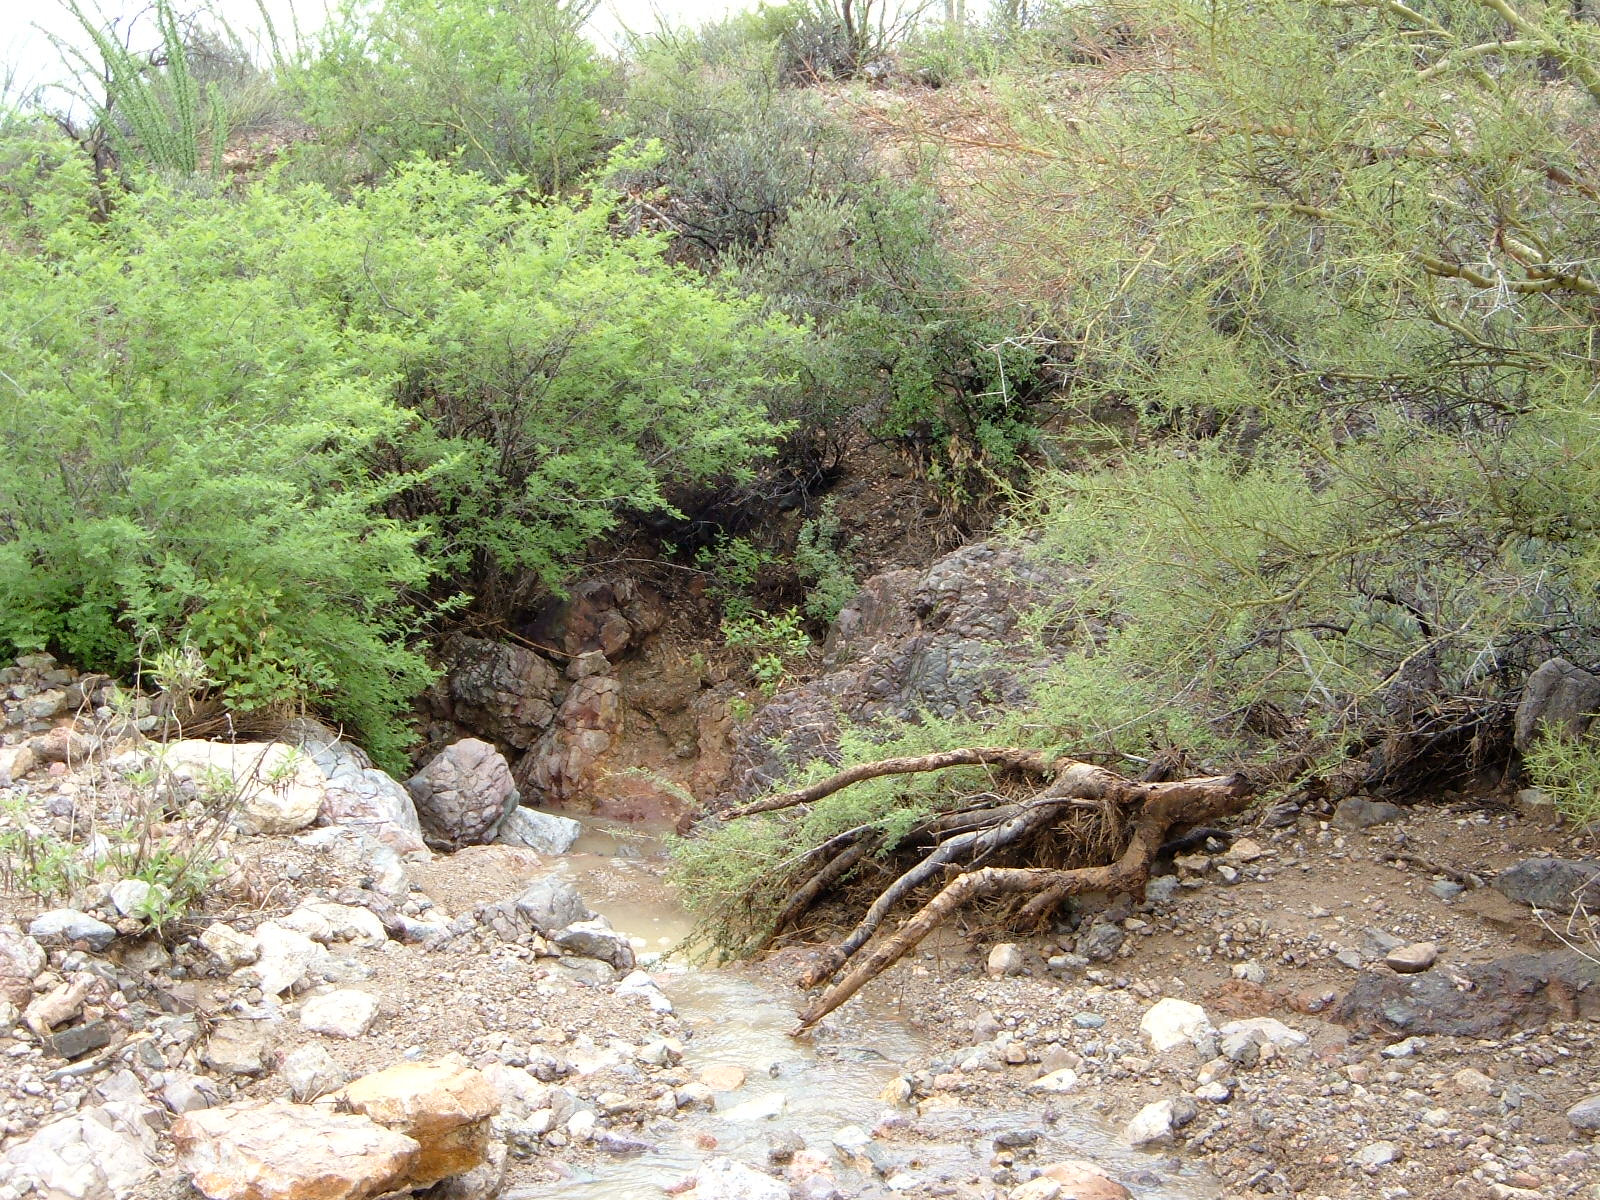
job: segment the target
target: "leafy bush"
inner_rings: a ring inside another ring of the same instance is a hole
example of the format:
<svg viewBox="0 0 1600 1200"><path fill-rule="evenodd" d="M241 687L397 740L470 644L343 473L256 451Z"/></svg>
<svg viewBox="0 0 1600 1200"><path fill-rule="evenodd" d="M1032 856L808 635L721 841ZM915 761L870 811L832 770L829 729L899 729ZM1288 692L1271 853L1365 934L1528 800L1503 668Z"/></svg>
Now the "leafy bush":
<svg viewBox="0 0 1600 1200"><path fill-rule="evenodd" d="M754 294L767 296L775 310L808 323L816 332L804 355L799 428L813 438L812 455L823 460L863 433L898 440L917 449L954 492L965 497L988 489L989 481L976 478L986 470L1007 470L1033 438L1033 409L1050 395L1035 345L981 306L938 241L944 214L931 194L885 182L807 198L795 206L775 232L769 249L733 255L732 271L739 284Z"/></svg>
<svg viewBox="0 0 1600 1200"><path fill-rule="evenodd" d="M803 523L797 535L794 556L796 575L809 587L804 607L808 617L823 625L830 625L858 590L858 584L846 558L853 542L843 544L835 497L824 500L817 516Z"/></svg>
<svg viewBox="0 0 1600 1200"><path fill-rule="evenodd" d="M771 48L757 46L710 50L693 38L663 37L641 45L619 121L622 135L659 141L662 151L658 159L622 174L628 189L659 193L658 203L687 249L708 260L735 246L764 246L787 215L809 195L830 193L870 176L862 144L844 126L829 115L815 94L781 85Z"/></svg>
<svg viewBox="0 0 1600 1200"><path fill-rule="evenodd" d="M781 430L766 416L768 392L781 386L796 331L666 261L662 238L612 236L610 203L529 205L479 177L420 162L345 205L315 186L284 193L262 184L235 201L169 185L125 197L103 225L89 220L90 167L62 143L9 141L0 157L0 250L8 280L0 311L8 355L0 430L13 462L0 481L0 643L16 651L45 646L86 667L122 671L156 645L192 644L237 708L308 702L357 727L376 756L394 766L408 737L403 713L430 673L414 644L428 610L422 591L447 567L491 606L523 586L556 584L622 507L661 508L667 478L697 479L745 470Z"/></svg>
<svg viewBox="0 0 1600 1200"><path fill-rule="evenodd" d="M361 171L376 178L418 154L502 179L522 175L543 191L556 192L573 185L595 164L603 146L602 99L609 88L609 71L581 29L595 6L592 1L568 4L558 0L512 0L488 6L471 0L385 0L373 7L347 0L320 34L313 53L289 78L323 144L307 153L352 156Z"/></svg>

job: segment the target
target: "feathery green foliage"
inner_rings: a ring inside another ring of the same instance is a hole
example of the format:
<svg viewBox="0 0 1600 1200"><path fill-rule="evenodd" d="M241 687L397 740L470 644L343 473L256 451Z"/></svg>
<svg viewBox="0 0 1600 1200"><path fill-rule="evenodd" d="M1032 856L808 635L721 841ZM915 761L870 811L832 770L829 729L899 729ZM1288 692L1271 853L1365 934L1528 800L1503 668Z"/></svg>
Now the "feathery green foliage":
<svg viewBox="0 0 1600 1200"><path fill-rule="evenodd" d="M122 671L152 645L190 643L238 709L308 702L359 728L373 753L392 765L407 737L401 715L430 674L415 644L428 610L422 591L446 568L480 597L502 576L555 585L588 540L614 525L620 508L661 509L666 480L694 480L745 469L781 431L766 414L796 331L665 261L661 238L612 236L610 203L531 205L482 178L419 162L345 205L315 186L285 192L262 184L235 200L157 184L123 199L103 225L90 220L91 169L66 143L9 141L0 165L0 249L9 283L0 306L0 336L7 348L0 430L13 464L0 483L0 640L16 651L46 646L87 667Z"/></svg>
<svg viewBox="0 0 1600 1200"><path fill-rule="evenodd" d="M319 134L319 145L302 152L324 161L323 172L340 178L350 169L377 178L418 154L502 179L518 176L544 192L571 188L596 162L604 144L601 101L610 86L608 70L581 29L596 6L592 0L507 0L489 6L473 0L384 0L374 5L347 0L319 34L314 50L286 79Z"/></svg>

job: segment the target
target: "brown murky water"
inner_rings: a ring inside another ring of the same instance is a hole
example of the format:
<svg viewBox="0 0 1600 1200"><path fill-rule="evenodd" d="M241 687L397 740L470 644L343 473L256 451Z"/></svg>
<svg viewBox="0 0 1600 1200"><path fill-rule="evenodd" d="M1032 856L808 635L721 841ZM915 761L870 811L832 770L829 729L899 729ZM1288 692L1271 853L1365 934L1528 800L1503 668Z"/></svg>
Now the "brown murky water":
<svg viewBox="0 0 1600 1200"><path fill-rule="evenodd" d="M657 1200L711 1155L727 1155L757 1166L765 1161L769 1134L791 1130L825 1153L839 1128L854 1124L869 1130L893 1111L879 1096L890 1080L924 1063L931 1047L886 1005L873 1005L870 990L834 1017L811 1039L792 1039L799 993L785 994L745 971L696 967L673 958L670 951L689 933L692 923L665 882L661 831L588 820L584 837L559 863L593 907L634 940L642 954L662 956L650 968L688 1029L683 1064L694 1074L710 1066L731 1065L746 1071L747 1083L735 1092L717 1095L719 1109L644 1130L655 1150L594 1168L592 1175L507 1193L507 1200ZM1140 1200L1211 1200L1221 1193L1196 1171L1154 1173L1158 1158L1121 1145L1115 1131L1089 1111L1073 1111L1071 1097L1057 1097L1055 1123L1042 1124L1043 1102L1021 1102L1011 1110L952 1108L912 1117L922 1138L882 1142L891 1169L881 1178L842 1168L839 1183L847 1196L892 1196L896 1191L937 1181L989 1177L995 1134L1024 1127L1046 1131L1035 1152L1039 1163L1072 1157L1091 1159L1132 1183Z"/></svg>

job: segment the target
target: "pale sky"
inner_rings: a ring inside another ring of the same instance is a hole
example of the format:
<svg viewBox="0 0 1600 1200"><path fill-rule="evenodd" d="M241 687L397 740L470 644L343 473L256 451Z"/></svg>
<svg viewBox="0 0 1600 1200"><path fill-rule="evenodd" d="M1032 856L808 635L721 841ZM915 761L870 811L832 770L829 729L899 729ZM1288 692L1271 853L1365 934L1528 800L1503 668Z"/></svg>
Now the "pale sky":
<svg viewBox="0 0 1600 1200"><path fill-rule="evenodd" d="M47 35L52 33L82 41L81 31L61 0L0 0L0 82L4 81L8 68L16 74L14 87L51 83L61 77L59 58ZM590 25L598 41L612 42L624 28L637 30L653 28L658 14L676 22L698 23L722 16L731 8L753 6L753 0L604 0ZM281 38L288 39L296 19L303 33L314 29L322 22L330 0L262 0ZM192 0L195 8L203 3L241 34L259 30L262 23L256 0ZM125 22L144 13L140 26L152 30L148 0L82 0L85 8ZM179 11L192 7L186 0L178 0Z"/></svg>

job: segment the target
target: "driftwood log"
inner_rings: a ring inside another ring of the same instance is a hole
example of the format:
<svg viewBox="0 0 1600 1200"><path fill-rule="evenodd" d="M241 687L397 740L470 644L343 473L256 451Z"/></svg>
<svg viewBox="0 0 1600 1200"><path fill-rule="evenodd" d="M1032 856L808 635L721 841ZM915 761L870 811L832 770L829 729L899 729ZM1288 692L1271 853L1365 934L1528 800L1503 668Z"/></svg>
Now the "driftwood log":
<svg viewBox="0 0 1600 1200"><path fill-rule="evenodd" d="M1239 812L1254 790L1242 774L1166 781L1131 779L1101 766L1012 747L968 747L930 755L887 759L855 766L806 788L761 799L724 814L726 820L809 805L864 780L979 765L1030 783L1007 798L988 791L953 809L935 812L904 836L899 845L916 847L919 857L874 895L852 930L822 953L799 980L802 987L828 986L802 1013L795 1034L807 1031L912 950L933 930L969 904L992 899L1010 900L1015 925L1038 925L1072 895L1089 892L1140 893L1159 849L1172 833ZM769 944L817 902L838 889L882 844L881 830L870 825L842 832L799 856L789 877L795 885L761 943ZM883 932L885 922L920 892L936 890L892 931Z"/></svg>

